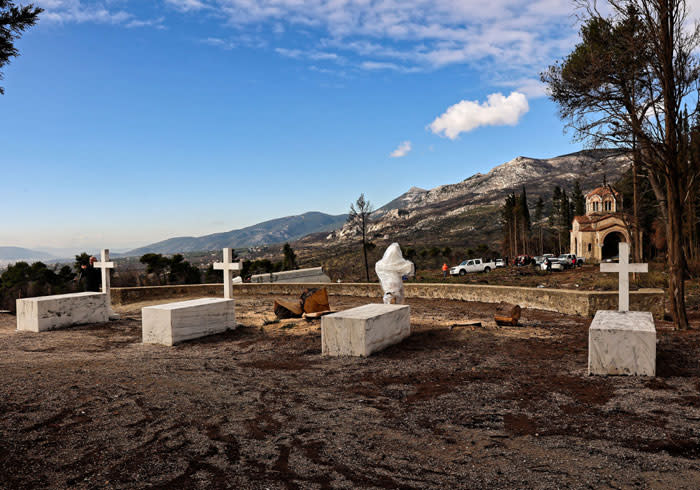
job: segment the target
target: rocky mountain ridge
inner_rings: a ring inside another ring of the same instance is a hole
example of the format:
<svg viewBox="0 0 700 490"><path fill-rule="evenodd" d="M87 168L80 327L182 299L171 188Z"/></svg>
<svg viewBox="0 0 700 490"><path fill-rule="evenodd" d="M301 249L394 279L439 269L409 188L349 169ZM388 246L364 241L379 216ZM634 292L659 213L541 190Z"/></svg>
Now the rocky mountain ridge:
<svg viewBox="0 0 700 490"><path fill-rule="evenodd" d="M475 232L488 242L493 242L500 229L499 209L508 194L526 189L532 208L540 195L548 202L554 187L559 186L569 192L577 179L585 192L602 185L604 181L615 182L628 170L631 162L628 154L619 150L588 150L547 159L539 159L520 156L494 168L486 174L478 173L458 183L439 186L429 190L413 187L408 191L373 213L370 234L374 239L413 240L419 237L436 242L454 240ZM322 238L315 236L318 245L330 245L354 239L356 235L350 227L346 225Z"/></svg>

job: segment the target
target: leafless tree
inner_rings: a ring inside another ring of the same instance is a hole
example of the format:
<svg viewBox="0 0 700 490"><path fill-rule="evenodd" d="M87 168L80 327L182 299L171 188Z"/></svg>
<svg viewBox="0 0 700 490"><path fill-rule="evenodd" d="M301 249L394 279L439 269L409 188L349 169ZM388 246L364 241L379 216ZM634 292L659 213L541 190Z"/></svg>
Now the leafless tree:
<svg viewBox="0 0 700 490"><path fill-rule="evenodd" d="M362 244L367 282L369 282L369 269L367 253L368 246L367 235L368 228L370 223L373 210L371 203L367 200L365 198L364 194L361 194L355 203L351 203L350 209L347 222L353 230L361 235L362 239Z"/></svg>

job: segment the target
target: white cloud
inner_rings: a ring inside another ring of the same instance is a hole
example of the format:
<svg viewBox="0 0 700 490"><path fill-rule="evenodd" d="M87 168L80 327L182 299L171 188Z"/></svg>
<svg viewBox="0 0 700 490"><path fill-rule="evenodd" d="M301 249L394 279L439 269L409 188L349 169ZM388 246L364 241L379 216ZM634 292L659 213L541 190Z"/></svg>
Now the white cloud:
<svg viewBox="0 0 700 490"><path fill-rule="evenodd" d="M198 11L206 8L207 6L203 1L199 0L165 0L167 4L182 12Z"/></svg>
<svg viewBox="0 0 700 490"><path fill-rule="evenodd" d="M263 46L280 39L283 32L313 33L304 46L281 45L278 54L309 62L327 61L340 62L360 70L391 70L403 73L432 70L455 64L468 65L482 73L488 73L485 82L501 80L505 75L514 79L534 79L545 66L568 51L576 40L576 29L570 0L412 0L165 0L152 3L170 16L175 11L201 19L203 14L231 29L235 44L242 46ZM47 10L42 19L60 22L89 22L118 24L130 27L163 27L163 22L138 19L133 13L141 2L137 0L34 0ZM533 85L513 85L513 89L533 97L542 90ZM266 37L265 42L247 42L243 36ZM230 37L218 33L211 36L223 38Z"/></svg>
<svg viewBox="0 0 700 490"><path fill-rule="evenodd" d="M162 28L162 19L150 20L137 20L134 15L123 9L111 6L116 3L124 3L111 0L100 2L77 0L36 0L36 4L44 9L44 13L40 16L41 20L59 23L89 23L123 25L127 27L141 27L150 26Z"/></svg>
<svg viewBox="0 0 700 490"><path fill-rule="evenodd" d="M231 41L220 38L212 37L200 40L201 43L207 45L221 48L225 50L230 50L236 48L237 44Z"/></svg>
<svg viewBox="0 0 700 490"><path fill-rule="evenodd" d="M534 78L544 67L572 47L575 30L571 0L422 0L166 0L183 11L207 9L225 16L227 23L236 29L259 29L266 26L273 32L290 31L304 32L311 28L325 36L314 46L303 46L303 52L323 52L330 47L340 58L361 57L353 62L359 69L372 70L381 69L408 72L433 69L456 64L468 64L494 75L506 73L515 78ZM285 46L279 49L294 51L295 46ZM319 59L300 55L299 59Z"/></svg>
<svg viewBox="0 0 700 490"><path fill-rule="evenodd" d="M516 125L519 121L529 110L527 98L523 93L513 92L507 97L499 93L489 95L486 102L470 101L464 100L450 107L429 125L429 129L436 134L441 134L450 139L456 139L461 133L471 131L482 126L489 126Z"/></svg>
<svg viewBox="0 0 700 490"><path fill-rule="evenodd" d="M401 68L397 64L389 62L385 62L365 61L360 64L360 68L367 70L398 70Z"/></svg>
<svg viewBox="0 0 700 490"><path fill-rule="evenodd" d="M517 92L525 94L529 99L533 99L543 97L547 95L547 86L537 79L521 78L521 79L501 81L494 82L494 85L504 87L509 87Z"/></svg>
<svg viewBox="0 0 700 490"><path fill-rule="evenodd" d="M144 20L134 19L128 22L124 27L130 28L149 27L153 27L157 29L164 29L164 17L160 17L156 19Z"/></svg>
<svg viewBox="0 0 700 490"><path fill-rule="evenodd" d="M337 61L341 59L336 53L317 51L305 51L297 49L277 48L274 50L279 54L286 57L297 59L306 59L318 61L327 60Z"/></svg>
<svg viewBox="0 0 700 490"><path fill-rule="evenodd" d="M412 149L412 145L410 141L405 141L400 143L398 147L390 154L390 157L395 158L400 158L406 156Z"/></svg>

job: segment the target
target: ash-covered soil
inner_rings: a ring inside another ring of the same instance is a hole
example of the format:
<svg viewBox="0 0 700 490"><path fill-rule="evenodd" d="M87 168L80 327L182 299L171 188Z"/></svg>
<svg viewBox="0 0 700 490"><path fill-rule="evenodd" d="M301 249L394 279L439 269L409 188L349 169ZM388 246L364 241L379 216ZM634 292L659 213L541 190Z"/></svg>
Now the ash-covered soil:
<svg viewBox="0 0 700 490"><path fill-rule="evenodd" d="M409 339L369 358L321 358L320 323L295 320L262 326L271 315L272 297L238 297L238 330L171 348L140 344L140 308L146 304L126 305L119 321L39 334L15 333L15 317L0 314L0 488L230 488L234 489L379 488L385 489L472 488L700 488L700 333L659 330L658 378L586 377L588 320L525 309L522 328L498 328L490 321L494 305L437 300L410 300L414 333ZM367 303L368 299L331 297L331 305L338 310ZM481 319L485 326L448 328L452 323Z"/></svg>

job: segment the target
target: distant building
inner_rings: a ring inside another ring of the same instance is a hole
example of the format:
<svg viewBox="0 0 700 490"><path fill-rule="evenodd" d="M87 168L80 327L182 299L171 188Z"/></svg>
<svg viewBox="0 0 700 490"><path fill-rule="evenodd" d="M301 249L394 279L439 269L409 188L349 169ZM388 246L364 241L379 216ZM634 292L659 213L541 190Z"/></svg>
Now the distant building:
<svg viewBox="0 0 700 490"><path fill-rule="evenodd" d="M621 194L609 186L594 189L586 195L586 215L574 217L571 232L571 253L584 258L590 262L598 262L618 256L618 243L623 242L630 242L630 235L628 229L630 218L622 211L623 207Z"/></svg>

